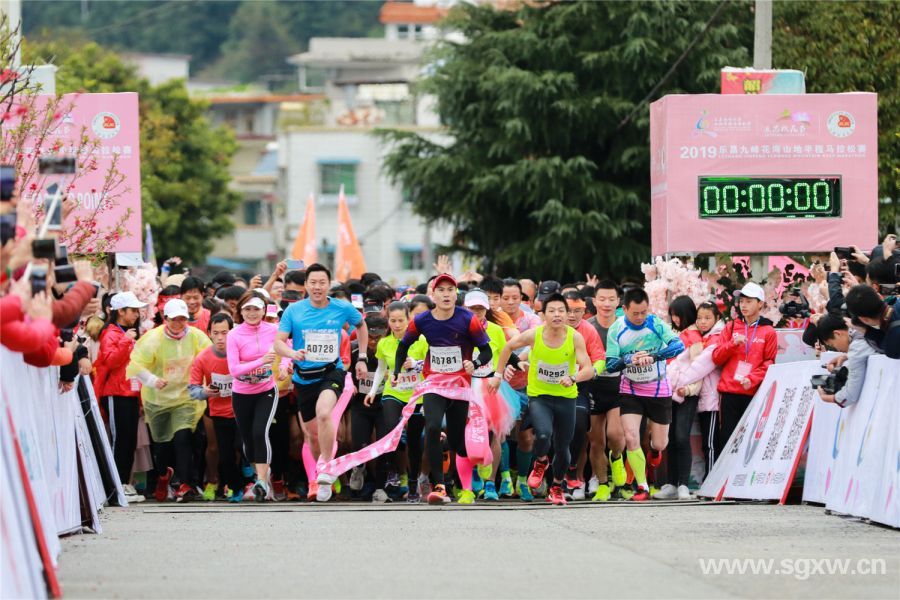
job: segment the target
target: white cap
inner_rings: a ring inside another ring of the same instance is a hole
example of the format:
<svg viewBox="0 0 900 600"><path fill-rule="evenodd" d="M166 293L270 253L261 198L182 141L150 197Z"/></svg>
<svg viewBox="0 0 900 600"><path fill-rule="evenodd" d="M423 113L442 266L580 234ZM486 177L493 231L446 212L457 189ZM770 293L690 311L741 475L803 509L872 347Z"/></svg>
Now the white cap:
<svg viewBox="0 0 900 600"><path fill-rule="evenodd" d="M266 310L266 303L261 298L253 297L244 303L243 307L255 307L262 310Z"/></svg>
<svg viewBox="0 0 900 600"><path fill-rule="evenodd" d="M263 288L254 288L252 291L256 292L264 296L267 300L271 300L271 297L268 291Z"/></svg>
<svg viewBox="0 0 900 600"><path fill-rule="evenodd" d="M186 304L183 300L175 298L167 301L164 307L164 316L168 319L173 319L177 317L182 317L189 318L189 312Z"/></svg>
<svg viewBox="0 0 900 600"><path fill-rule="evenodd" d="M128 291L115 294L110 301L110 308L114 310L120 310L126 308L131 308L140 309L145 308L147 304L140 301L133 292Z"/></svg>
<svg viewBox="0 0 900 600"><path fill-rule="evenodd" d="M738 293L737 295L757 299L763 302L765 301L765 292L761 286L752 282L747 282L744 286Z"/></svg>
<svg viewBox="0 0 900 600"><path fill-rule="evenodd" d="M485 293L479 290L472 290L474 291L467 292L464 299L464 307L472 307L479 306L490 310L490 303L488 298Z"/></svg>

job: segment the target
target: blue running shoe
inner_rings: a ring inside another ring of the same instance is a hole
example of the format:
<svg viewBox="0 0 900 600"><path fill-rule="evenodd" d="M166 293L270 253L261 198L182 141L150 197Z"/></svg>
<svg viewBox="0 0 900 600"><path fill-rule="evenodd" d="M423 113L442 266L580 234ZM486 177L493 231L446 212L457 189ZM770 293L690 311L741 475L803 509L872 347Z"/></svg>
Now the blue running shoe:
<svg viewBox="0 0 900 600"><path fill-rule="evenodd" d="M520 498L523 502L531 502L535 499L526 481L526 477L519 477L517 483L517 488L518 494Z"/></svg>
<svg viewBox="0 0 900 600"><path fill-rule="evenodd" d="M510 498L514 496L512 481L511 477L508 471L501 474L501 479L499 491L499 496Z"/></svg>
<svg viewBox="0 0 900 600"><path fill-rule="evenodd" d="M495 485L493 481L487 481L484 486L484 492L483 499L487 501L499 501L499 496L496 490Z"/></svg>
<svg viewBox="0 0 900 600"><path fill-rule="evenodd" d="M485 483L478 472L477 468L473 468L472 481L472 491L478 496L480 496L485 487Z"/></svg>
<svg viewBox="0 0 900 600"><path fill-rule="evenodd" d="M243 500L244 494L243 488L238 490L232 491L228 497L228 502L233 503L239 503Z"/></svg>

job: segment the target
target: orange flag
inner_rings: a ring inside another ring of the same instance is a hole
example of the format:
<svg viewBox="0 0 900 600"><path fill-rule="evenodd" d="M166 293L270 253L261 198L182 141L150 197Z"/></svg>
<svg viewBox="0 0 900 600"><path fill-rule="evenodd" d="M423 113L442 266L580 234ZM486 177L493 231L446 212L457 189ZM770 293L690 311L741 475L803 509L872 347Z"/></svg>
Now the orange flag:
<svg viewBox="0 0 900 600"><path fill-rule="evenodd" d="M302 260L308 265L318 262L316 239L316 229L314 199L311 193L307 205L304 221L301 225L294 243L291 254L291 258L295 260Z"/></svg>
<svg viewBox="0 0 900 600"><path fill-rule="evenodd" d="M335 278L339 281L347 281L348 279L360 277L366 270L365 262L362 251L354 231L346 202L343 185L341 186L339 195L338 216L338 240L335 261Z"/></svg>

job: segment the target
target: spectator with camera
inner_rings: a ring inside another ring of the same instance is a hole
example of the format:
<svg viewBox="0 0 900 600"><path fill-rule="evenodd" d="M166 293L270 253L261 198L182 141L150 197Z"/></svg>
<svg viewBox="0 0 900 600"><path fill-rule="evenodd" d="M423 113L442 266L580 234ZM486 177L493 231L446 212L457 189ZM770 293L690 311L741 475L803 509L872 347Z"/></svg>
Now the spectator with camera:
<svg viewBox="0 0 900 600"><path fill-rule="evenodd" d="M883 299L875 289L868 285L857 285L850 289L846 296L846 304L847 310L854 320L862 324L865 328L865 339L876 351L895 359L900 358L900 315L896 309L896 298Z"/></svg>
<svg viewBox="0 0 900 600"><path fill-rule="evenodd" d="M848 319L834 314L826 314L815 324L819 341L824 347L842 354L829 362L827 368L834 376L835 385L816 387L822 401L834 403L842 407L858 402L864 384L868 358L877 352L866 342L863 330L848 323Z"/></svg>

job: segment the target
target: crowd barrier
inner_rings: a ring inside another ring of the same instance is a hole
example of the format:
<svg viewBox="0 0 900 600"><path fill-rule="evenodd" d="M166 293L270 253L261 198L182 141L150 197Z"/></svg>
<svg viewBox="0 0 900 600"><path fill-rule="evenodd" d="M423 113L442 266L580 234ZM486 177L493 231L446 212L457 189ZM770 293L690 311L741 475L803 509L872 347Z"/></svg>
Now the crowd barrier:
<svg viewBox="0 0 900 600"><path fill-rule="evenodd" d="M827 372L818 360L773 365L744 415L700 489L699 496L720 499L776 500L784 503L805 451L806 461L802 501L824 504L829 511L860 517L894 527L900 527L900 361L882 356L871 356L868 361L865 383L858 403L842 408L822 401L810 384L810 376Z"/></svg>
<svg viewBox="0 0 900 600"><path fill-rule="evenodd" d="M61 548L58 536L84 531L102 532L98 513L107 502L125 506L126 502L90 379L79 377L73 390L60 394L57 368L39 369L25 364L21 355L0 347L0 434L3 471L1 484L5 493L0 494L2 506L2 558L3 572L0 595L5 598L41 598L61 595L54 573Z"/></svg>

